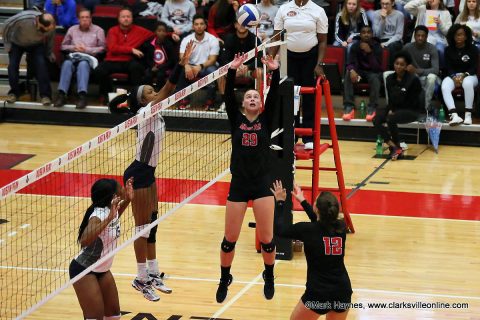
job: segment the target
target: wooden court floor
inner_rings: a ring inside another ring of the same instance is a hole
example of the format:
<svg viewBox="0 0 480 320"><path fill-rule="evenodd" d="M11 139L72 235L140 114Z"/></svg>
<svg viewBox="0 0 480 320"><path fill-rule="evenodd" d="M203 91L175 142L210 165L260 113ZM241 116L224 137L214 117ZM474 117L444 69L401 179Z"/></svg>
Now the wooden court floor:
<svg viewBox="0 0 480 320"><path fill-rule="evenodd" d="M480 208L479 204L480 167L477 162L480 157L480 148L441 146L439 155L422 145L411 145L408 154L417 158L393 162L373 158L374 143L340 141L346 183L349 190L360 185L360 190L351 197L350 201L356 233L348 236L345 260L354 291L352 302L357 304L349 313L348 319L480 319L480 257L478 250L480 239ZM161 294L160 302L150 303L129 285L136 273L135 259L132 247L128 247L117 255L112 269L119 289L121 309L126 313L121 319L263 319L288 319L291 311L304 291L306 268L303 252L296 252L292 261L278 261L276 268L276 293L273 300L267 301L263 298L261 273L263 269L262 257L254 250L254 230L246 225L254 219L251 211L247 211L232 270L234 282L230 287L228 299L222 304L215 303L215 295L219 274L219 245L223 235L224 205L188 204L159 224L157 251L161 269L171 276L167 284L174 290L171 295ZM34 169L101 133L105 129L35 125L0 124L0 152L36 154L13 169ZM26 318L29 319L82 319L81 311L71 286ZM302 185L308 185L309 173L298 172L297 181ZM322 185L334 185L333 175L321 175ZM329 154L321 158L324 165L333 163ZM295 221L306 220L302 213L294 213ZM422 308L409 308L408 303L424 304ZM0 243L0 250L4 251L6 243Z"/></svg>

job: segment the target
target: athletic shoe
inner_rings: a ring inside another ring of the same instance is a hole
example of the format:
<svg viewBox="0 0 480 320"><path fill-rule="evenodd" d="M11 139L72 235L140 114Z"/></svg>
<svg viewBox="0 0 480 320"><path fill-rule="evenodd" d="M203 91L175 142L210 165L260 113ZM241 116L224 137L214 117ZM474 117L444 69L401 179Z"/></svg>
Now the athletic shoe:
<svg viewBox="0 0 480 320"><path fill-rule="evenodd" d="M460 117L459 117L457 113L451 113L450 116L450 120L449 125L451 126L455 126L461 124L463 121L464 120Z"/></svg>
<svg viewBox="0 0 480 320"><path fill-rule="evenodd" d="M205 111L216 111L216 109L214 105L214 101L209 99L205 102L204 107Z"/></svg>
<svg viewBox="0 0 480 320"><path fill-rule="evenodd" d="M135 278L132 283L132 287L139 291L141 291L143 295L147 300L152 301L158 301L161 299L160 298L153 289L152 286L152 282L150 281L144 282L136 278Z"/></svg>
<svg viewBox="0 0 480 320"><path fill-rule="evenodd" d="M408 150L408 145L404 142L400 142L400 148L401 146L402 150L406 151L404 150Z"/></svg>
<svg viewBox="0 0 480 320"><path fill-rule="evenodd" d="M376 113L375 110L377 110L373 107L368 107L367 110L366 121L371 122L372 122L375 117Z"/></svg>
<svg viewBox="0 0 480 320"><path fill-rule="evenodd" d="M222 102L222 103L217 111L219 113L226 113L226 107L225 102Z"/></svg>
<svg viewBox="0 0 480 320"><path fill-rule="evenodd" d="M50 98L51 97L44 96L46 97L42 97L41 100L41 104L46 107L50 106L52 102Z"/></svg>
<svg viewBox="0 0 480 320"><path fill-rule="evenodd" d="M392 161L394 161L398 159L403 157L403 152L402 148L398 147L389 147L390 151L389 157L390 157Z"/></svg>
<svg viewBox="0 0 480 320"><path fill-rule="evenodd" d="M472 121L471 112L465 112L465 118L463 122L463 124L467 125L471 125L472 123Z"/></svg>
<svg viewBox="0 0 480 320"><path fill-rule="evenodd" d="M308 142L304 144L304 150L313 150L313 142Z"/></svg>
<svg viewBox="0 0 480 320"><path fill-rule="evenodd" d="M274 278L266 278L265 273L266 271L264 270L262 274L262 276L264 280L264 295L267 300L271 300L273 297L275 292L274 283Z"/></svg>
<svg viewBox="0 0 480 320"><path fill-rule="evenodd" d="M219 285L217 289L216 295L216 299L217 303L222 303L226 298L228 292L228 288L230 284L231 284L233 280L233 277L230 273L229 276L227 280L224 280L220 279Z"/></svg>
<svg viewBox="0 0 480 320"><path fill-rule="evenodd" d="M151 278L152 285L154 288L164 293L168 294L172 293L172 289L166 286L163 281L164 280L161 273L156 273L152 274L149 274L150 280Z"/></svg>
<svg viewBox="0 0 480 320"><path fill-rule="evenodd" d="M349 121L353 119L354 119L354 110L353 106L345 106L344 108L344 112L342 116L342 119L345 121Z"/></svg>
<svg viewBox="0 0 480 320"><path fill-rule="evenodd" d="M17 100L17 96L15 94L11 93L9 93L6 100L7 103L15 103Z"/></svg>

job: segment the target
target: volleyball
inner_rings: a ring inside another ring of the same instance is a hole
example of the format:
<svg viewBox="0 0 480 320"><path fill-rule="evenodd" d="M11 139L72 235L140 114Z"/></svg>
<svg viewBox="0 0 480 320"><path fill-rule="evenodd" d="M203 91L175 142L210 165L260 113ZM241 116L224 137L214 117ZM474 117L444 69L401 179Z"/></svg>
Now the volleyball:
<svg viewBox="0 0 480 320"><path fill-rule="evenodd" d="M242 26L247 27L252 26L254 23L259 21L260 17L259 11L258 10L255 5L251 4L243 4L239 9L237 13L237 20Z"/></svg>

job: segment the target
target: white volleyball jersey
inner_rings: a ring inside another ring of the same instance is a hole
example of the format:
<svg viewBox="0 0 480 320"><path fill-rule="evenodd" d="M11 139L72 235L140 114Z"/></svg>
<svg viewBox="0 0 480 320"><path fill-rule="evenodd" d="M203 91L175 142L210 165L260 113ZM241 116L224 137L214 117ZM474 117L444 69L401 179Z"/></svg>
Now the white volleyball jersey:
<svg viewBox="0 0 480 320"><path fill-rule="evenodd" d="M137 143L136 160L143 163L147 164L152 167L156 167L158 163L165 133L165 123L163 118L159 113L138 124L137 139ZM151 107L151 103L137 111L140 113L144 110Z"/></svg>
<svg viewBox="0 0 480 320"><path fill-rule="evenodd" d="M90 266L106 255L117 247L117 240L120 235L120 221L117 213L115 217L91 244L83 248L75 259L79 264L86 268ZM108 217L110 211L109 207L101 208L96 207L94 210L89 219L91 219L95 217L103 221ZM98 272L104 272L109 271L112 265L114 257L112 256L91 271Z"/></svg>

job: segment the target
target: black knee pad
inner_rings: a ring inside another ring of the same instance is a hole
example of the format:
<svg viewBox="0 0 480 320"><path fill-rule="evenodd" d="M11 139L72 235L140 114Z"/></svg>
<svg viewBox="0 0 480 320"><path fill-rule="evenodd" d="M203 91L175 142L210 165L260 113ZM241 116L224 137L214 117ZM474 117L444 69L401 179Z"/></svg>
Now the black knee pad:
<svg viewBox="0 0 480 320"><path fill-rule="evenodd" d="M157 225L151 229L149 235L149 236L147 239L147 243L155 243L156 241L156 237L157 229L158 225ZM153 213L152 211L151 222L154 222L156 219L157 221L158 214L157 210L156 212L155 210Z"/></svg>
<svg viewBox="0 0 480 320"><path fill-rule="evenodd" d="M224 237L222 242L221 245L221 250L226 253L232 252L234 250L236 243L237 242L231 242L227 241L225 237Z"/></svg>
<svg viewBox="0 0 480 320"><path fill-rule="evenodd" d="M261 246L264 252L268 253L272 253L275 250L276 246L272 238L272 241L271 242L266 244L261 242Z"/></svg>

